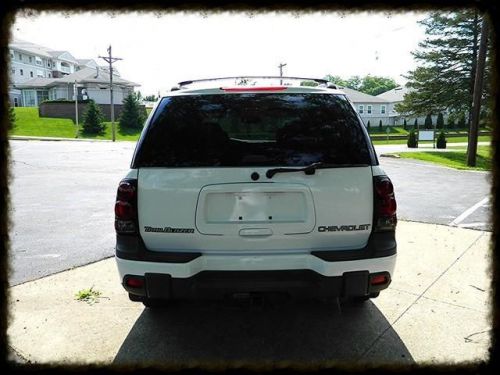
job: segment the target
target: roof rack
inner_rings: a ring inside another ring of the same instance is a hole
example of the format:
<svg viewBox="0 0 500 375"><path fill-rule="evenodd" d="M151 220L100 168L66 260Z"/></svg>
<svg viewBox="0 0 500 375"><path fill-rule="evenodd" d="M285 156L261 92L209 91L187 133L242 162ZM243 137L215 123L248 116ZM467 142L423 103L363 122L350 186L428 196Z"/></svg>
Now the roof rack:
<svg viewBox="0 0 500 375"><path fill-rule="evenodd" d="M183 88L185 86L190 85L194 83L214 81L224 80L231 79L267 79L288 80L313 81L318 83L318 84L327 86L329 88L335 88L337 87L326 79L313 78L297 77L273 76L233 76L231 77L224 77L203 79L183 81L178 83L179 88Z"/></svg>

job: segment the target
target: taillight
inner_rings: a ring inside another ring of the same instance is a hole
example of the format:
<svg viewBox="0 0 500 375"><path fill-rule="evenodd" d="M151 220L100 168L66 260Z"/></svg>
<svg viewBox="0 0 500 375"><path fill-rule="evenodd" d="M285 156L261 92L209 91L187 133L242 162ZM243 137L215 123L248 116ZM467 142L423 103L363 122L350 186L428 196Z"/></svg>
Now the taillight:
<svg viewBox="0 0 500 375"><path fill-rule="evenodd" d="M394 231L397 224L397 214L396 216L397 205L394 193L393 185L390 179L386 176L374 176L374 227L375 231Z"/></svg>
<svg viewBox="0 0 500 375"><path fill-rule="evenodd" d="M115 207L115 229L118 234L135 234L137 231L137 179L125 179L120 182L117 192Z"/></svg>

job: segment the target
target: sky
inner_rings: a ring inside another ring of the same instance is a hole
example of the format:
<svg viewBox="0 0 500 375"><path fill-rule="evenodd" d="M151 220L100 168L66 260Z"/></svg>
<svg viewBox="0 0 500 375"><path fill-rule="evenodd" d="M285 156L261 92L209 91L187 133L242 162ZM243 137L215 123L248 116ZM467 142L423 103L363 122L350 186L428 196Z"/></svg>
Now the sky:
<svg viewBox="0 0 500 375"><path fill-rule="evenodd" d="M344 77L372 75L391 77L399 84L407 82L402 76L415 67L415 62L411 54L425 37L423 26L416 22L426 17L426 13L378 13L374 12L340 13L336 12L320 13L194 13L107 13L99 12L75 13L39 12L29 16L19 12L12 27L12 36L56 50L67 50L76 58L93 58L101 65L107 64L97 56L106 55L109 44L113 46L113 55L122 58L114 64L123 78L141 84L138 88L143 95L165 93L178 82L185 80L215 77L250 75L279 75L279 63L286 63L282 75L321 78L328 74Z"/></svg>

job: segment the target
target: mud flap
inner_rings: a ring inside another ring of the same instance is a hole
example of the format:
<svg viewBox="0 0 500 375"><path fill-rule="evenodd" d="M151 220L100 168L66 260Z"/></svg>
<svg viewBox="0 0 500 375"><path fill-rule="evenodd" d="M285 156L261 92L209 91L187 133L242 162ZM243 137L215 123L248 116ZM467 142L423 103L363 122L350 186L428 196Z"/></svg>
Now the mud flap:
<svg viewBox="0 0 500 375"><path fill-rule="evenodd" d="M171 298L171 276L165 274L145 273L147 297L151 299L162 299L162 300Z"/></svg>
<svg viewBox="0 0 500 375"><path fill-rule="evenodd" d="M350 297L361 296L365 296L368 294L369 278L369 271L357 271L355 272L348 272L343 274L343 296Z"/></svg>

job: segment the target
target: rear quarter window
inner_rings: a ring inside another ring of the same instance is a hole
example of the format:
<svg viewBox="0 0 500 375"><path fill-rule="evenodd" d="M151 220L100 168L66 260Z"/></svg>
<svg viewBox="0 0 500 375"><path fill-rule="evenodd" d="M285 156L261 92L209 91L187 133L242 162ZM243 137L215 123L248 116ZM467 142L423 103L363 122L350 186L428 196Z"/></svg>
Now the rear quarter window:
<svg viewBox="0 0 500 375"><path fill-rule="evenodd" d="M189 95L164 98L159 105L152 119L140 140L132 163L134 168L145 167L229 167L252 166L303 166L318 162L329 164L372 164L370 145L362 124L349 102L343 95L303 93L271 93L265 94L246 93L240 94Z"/></svg>

